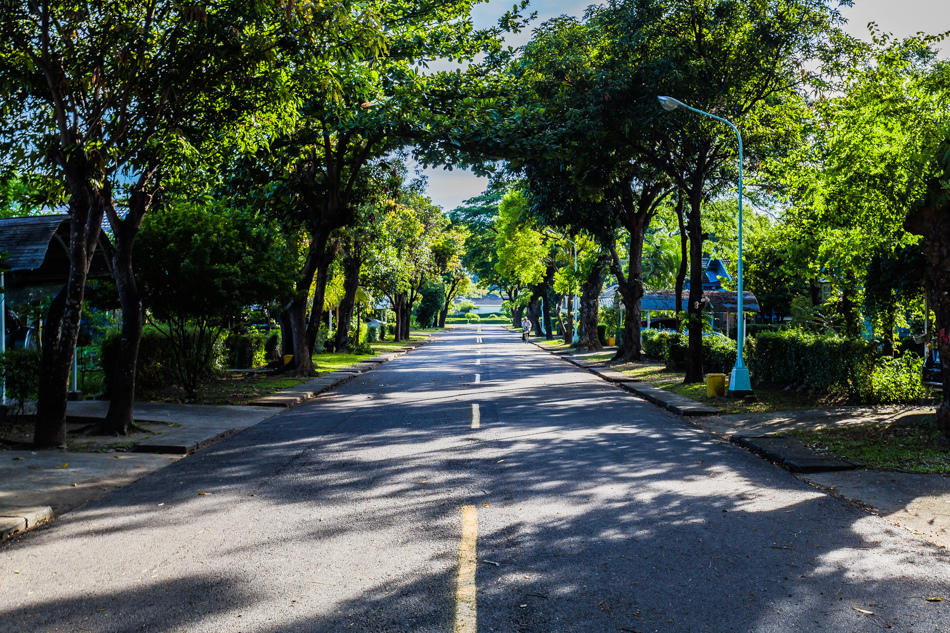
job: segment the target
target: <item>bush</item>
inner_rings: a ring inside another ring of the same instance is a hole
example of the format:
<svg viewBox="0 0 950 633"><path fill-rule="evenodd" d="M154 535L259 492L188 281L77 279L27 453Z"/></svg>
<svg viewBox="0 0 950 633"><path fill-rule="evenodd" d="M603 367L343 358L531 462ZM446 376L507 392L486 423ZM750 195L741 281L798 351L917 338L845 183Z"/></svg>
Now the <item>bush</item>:
<svg viewBox="0 0 950 633"><path fill-rule="evenodd" d="M746 337L754 337L757 335L764 332L773 332L780 331L789 327L787 324L770 324L746 323ZM736 329L732 328L731 336L736 336Z"/></svg>
<svg viewBox="0 0 950 633"><path fill-rule="evenodd" d="M607 324L597 324L597 336L602 346L607 344L606 332L607 328Z"/></svg>
<svg viewBox="0 0 950 633"><path fill-rule="evenodd" d="M707 373L729 373L735 365L737 357L737 342L723 335L714 335L703 338L703 359L704 371Z"/></svg>
<svg viewBox="0 0 950 633"><path fill-rule="evenodd" d="M8 349L0 354L0 376L5 382L7 396L17 404L17 415L23 412L26 401L35 399L37 395L40 364L40 351L35 349Z"/></svg>
<svg viewBox="0 0 950 633"><path fill-rule="evenodd" d="M755 382L806 387L816 393L855 396L866 390L874 362L874 351L872 345L860 339L850 339L836 335L820 335L795 329L759 334L755 339L754 352L751 357L750 372Z"/></svg>
<svg viewBox="0 0 950 633"><path fill-rule="evenodd" d="M244 334L230 333L225 342L225 346L229 368L244 369L256 367L266 364L267 360L266 346L268 342L268 334L253 329Z"/></svg>
<svg viewBox="0 0 950 633"><path fill-rule="evenodd" d="M368 326L366 338L367 342L372 343L379 342L379 338L380 328L377 326Z"/></svg>
<svg viewBox="0 0 950 633"><path fill-rule="evenodd" d="M644 354L651 358L659 360L666 360L671 336L677 334L671 330L647 329L641 332L641 341Z"/></svg>
<svg viewBox="0 0 950 633"><path fill-rule="evenodd" d="M921 379L923 358L912 354L907 354L901 357L895 358L883 357L875 363L862 391L862 401L872 404L902 404L915 403L926 394Z"/></svg>
<svg viewBox="0 0 950 633"><path fill-rule="evenodd" d="M170 344L168 336L153 327L146 327L143 331L139 349L136 371L136 392L143 394L164 391L171 384L177 383L187 391L189 386L182 384L180 362L177 357L176 346ZM199 359L197 354L184 358L184 362L192 364L199 360L203 360L202 366L193 369L199 382L204 382L223 372L226 362L223 341L219 338L214 342L210 355ZM105 376L106 397L110 397L114 367L121 335L116 332L103 340L100 350L100 363ZM192 334L186 333L186 337L191 336L193 340Z"/></svg>
<svg viewBox="0 0 950 633"><path fill-rule="evenodd" d="M280 360L281 344L281 336L279 332L275 332L268 336L264 345L265 363ZM321 331L325 332L325 328Z"/></svg>
<svg viewBox="0 0 950 633"><path fill-rule="evenodd" d="M174 380L173 366L174 362L174 355L165 336L153 328L147 327L143 329L139 350L136 369L136 390L142 392L161 390ZM104 339L101 345L99 358L105 379L105 396L110 398L113 381L113 375L121 334L114 333Z"/></svg>

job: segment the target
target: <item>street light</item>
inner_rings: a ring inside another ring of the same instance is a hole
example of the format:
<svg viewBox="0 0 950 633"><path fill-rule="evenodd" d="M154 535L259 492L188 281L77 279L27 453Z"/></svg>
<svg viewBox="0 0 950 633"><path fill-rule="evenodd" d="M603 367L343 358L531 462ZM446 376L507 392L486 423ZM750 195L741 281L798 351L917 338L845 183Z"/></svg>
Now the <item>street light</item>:
<svg viewBox="0 0 950 633"><path fill-rule="evenodd" d="M744 363L743 356L743 347L745 335L745 327L743 305L744 294L743 289L742 205L743 195L743 181L742 177L743 155L743 149L741 136L735 125L728 120L698 109L688 106L676 99L666 96L658 96L662 108L667 111L682 109L711 118L726 124L734 131L738 140L739 149L738 210L738 264L737 268L738 292L737 360L730 376L729 396L740 397L751 393L751 385L749 372Z"/></svg>

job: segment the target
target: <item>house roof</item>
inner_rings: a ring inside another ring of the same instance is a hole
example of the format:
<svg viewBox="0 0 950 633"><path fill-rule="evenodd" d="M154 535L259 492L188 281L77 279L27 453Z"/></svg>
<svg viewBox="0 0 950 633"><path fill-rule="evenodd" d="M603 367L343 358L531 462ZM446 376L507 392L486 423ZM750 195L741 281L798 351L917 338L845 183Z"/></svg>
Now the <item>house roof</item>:
<svg viewBox="0 0 950 633"><path fill-rule="evenodd" d="M70 216L63 214L0 219L0 253L7 253L6 266L9 271L6 276L6 289L10 303L29 301L49 293L64 285L68 277L69 261ZM102 232L87 278L92 279L112 278L111 260L112 247L107 236Z"/></svg>
<svg viewBox="0 0 950 633"><path fill-rule="evenodd" d="M68 227L69 215L57 215L40 216L0 219L0 253L8 252L7 267L12 271L38 269L42 265L52 240L60 227L65 221Z"/></svg>
<svg viewBox="0 0 950 633"><path fill-rule="evenodd" d="M476 298L457 297L453 303L460 303L464 301L470 302L476 306L489 306L500 305L504 300L500 295L490 294L485 296Z"/></svg>
<svg viewBox="0 0 950 633"><path fill-rule="evenodd" d="M713 291L705 290L703 294L703 298L714 312L720 313L724 312L735 313L738 309L738 293L734 291ZM670 311L675 310L675 290L662 290L645 294L641 300L641 310L650 311ZM743 312L759 312L759 305L757 299L752 292L743 292ZM682 294L682 301L684 308L688 305L689 293L685 290Z"/></svg>

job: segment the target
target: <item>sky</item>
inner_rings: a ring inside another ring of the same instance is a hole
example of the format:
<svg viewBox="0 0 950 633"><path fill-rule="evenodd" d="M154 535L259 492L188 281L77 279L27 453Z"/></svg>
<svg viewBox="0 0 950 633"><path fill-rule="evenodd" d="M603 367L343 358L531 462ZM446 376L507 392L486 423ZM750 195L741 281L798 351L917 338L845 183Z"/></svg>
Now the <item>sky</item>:
<svg viewBox="0 0 950 633"><path fill-rule="evenodd" d="M848 23L844 29L854 36L868 39L867 23L874 21L880 29L900 37L905 37L921 31L933 34L950 30L950 0L854 0L853 6L843 8L842 12ZM448 211L458 206L465 200L481 193L487 184L487 179L477 177L465 170L448 171L438 168L423 170L428 179L428 194L437 205ZM531 10L537 12L538 16L532 27L550 18L565 14L580 17L587 6L594 3L590 0L531 0ZM498 17L511 8L515 0L490 0L487 4L476 5L473 15L477 26L488 26L495 23ZM509 45L518 46L530 40L530 28L526 32L510 37L507 41ZM950 52L950 45L944 44L942 54L947 57Z"/></svg>

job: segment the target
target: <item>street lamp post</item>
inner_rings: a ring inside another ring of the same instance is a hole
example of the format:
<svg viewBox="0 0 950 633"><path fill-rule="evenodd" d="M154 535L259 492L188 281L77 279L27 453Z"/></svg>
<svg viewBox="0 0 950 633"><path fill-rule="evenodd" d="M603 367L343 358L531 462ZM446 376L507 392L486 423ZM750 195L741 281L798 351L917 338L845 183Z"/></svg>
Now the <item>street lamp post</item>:
<svg viewBox="0 0 950 633"><path fill-rule="evenodd" d="M742 175L743 159L743 149L741 135L734 124L725 119L704 111L688 106L674 98L666 96L658 97L663 110L672 111L680 108L727 124L735 133L738 140L739 150L738 209L738 263L737 267L738 289L737 352L737 358L730 377L729 395L733 397L741 397L752 393L749 372L744 363L743 352L745 333L745 323L743 307L744 294L743 287L743 252L742 231L743 179Z"/></svg>

